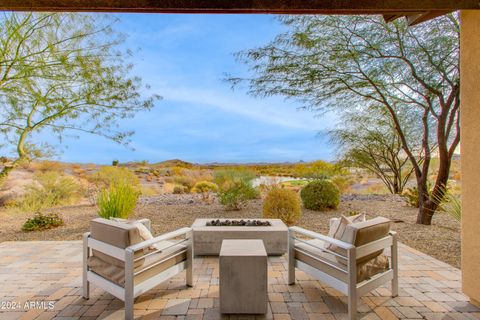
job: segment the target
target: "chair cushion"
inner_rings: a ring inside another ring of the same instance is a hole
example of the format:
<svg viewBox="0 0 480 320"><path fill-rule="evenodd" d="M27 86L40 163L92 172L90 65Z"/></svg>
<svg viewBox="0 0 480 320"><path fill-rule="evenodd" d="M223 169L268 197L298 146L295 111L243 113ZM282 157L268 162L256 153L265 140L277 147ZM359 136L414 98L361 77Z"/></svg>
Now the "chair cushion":
<svg viewBox="0 0 480 320"><path fill-rule="evenodd" d="M324 241L316 239L306 241L307 243L296 241L295 244L295 258L331 276L344 282L348 282L348 271L346 263L340 263L336 256L323 250L324 246ZM357 261L357 283L364 281L379 273L389 270L389 262L387 257L382 254L367 261Z"/></svg>
<svg viewBox="0 0 480 320"><path fill-rule="evenodd" d="M138 229L135 225L101 218L91 219L90 226L91 237L96 240L106 243L119 248L124 249L132 245L137 244L143 241L141 237ZM120 260L107 255L96 250L92 250L92 255L110 264L123 268L124 266L124 262ZM136 261L136 266L142 265L143 261ZM136 256L142 255L142 252L136 252Z"/></svg>
<svg viewBox="0 0 480 320"><path fill-rule="evenodd" d="M182 244L176 244L172 241L164 241L157 244L157 247L161 249L166 248L161 251L145 257L143 264L134 268L134 272L138 273L134 278L134 285L138 284L187 259L186 250L186 246ZM125 280L125 272L124 268L109 263L95 256L90 256L87 263L91 271L92 271L104 278L124 288Z"/></svg>
<svg viewBox="0 0 480 320"><path fill-rule="evenodd" d="M153 239L153 236L149 229L141 222L136 220L130 220L119 218L111 218L111 220L118 222L129 224L136 226L138 230L139 234L143 241L149 240ZM150 246L149 249L156 250L155 246Z"/></svg>
<svg viewBox="0 0 480 320"><path fill-rule="evenodd" d="M359 247L363 245L367 244L373 241L381 239L388 236L390 229L391 225L391 221L389 219L382 217L376 217L376 218L362 222L353 223L348 225L345 232L343 236L340 240L354 245L355 247ZM368 261L383 253L383 249L356 260L358 264L360 262Z"/></svg>

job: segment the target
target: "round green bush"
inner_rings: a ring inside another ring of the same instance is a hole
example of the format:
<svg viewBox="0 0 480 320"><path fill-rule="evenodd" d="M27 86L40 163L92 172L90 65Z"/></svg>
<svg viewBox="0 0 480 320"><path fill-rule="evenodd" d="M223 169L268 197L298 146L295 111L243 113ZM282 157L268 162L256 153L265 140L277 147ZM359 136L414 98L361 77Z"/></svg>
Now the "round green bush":
<svg viewBox="0 0 480 320"><path fill-rule="evenodd" d="M308 209L320 211L327 209L335 209L339 205L340 201L340 192L337 186L331 181L326 179L319 180L313 181L308 184L302 189L300 194L304 207Z"/></svg>
<svg viewBox="0 0 480 320"><path fill-rule="evenodd" d="M289 189L281 188L274 188L268 192L263 204L263 218L270 218L281 219L284 223L288 225L292 225L296 223L299 219L301 215L301 206L300 199L298 195L295 191Z"/></svg>

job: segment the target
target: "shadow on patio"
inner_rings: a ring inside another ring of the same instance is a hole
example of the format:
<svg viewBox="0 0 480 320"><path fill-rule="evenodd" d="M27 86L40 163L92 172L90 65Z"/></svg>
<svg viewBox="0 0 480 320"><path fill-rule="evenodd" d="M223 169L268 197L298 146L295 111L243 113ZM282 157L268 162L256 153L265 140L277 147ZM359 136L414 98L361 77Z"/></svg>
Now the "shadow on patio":
<svg viewBox="0 0 480 320"><path fill-rule="evenodd" d="M84 300L81 296L82 245L80 241L33 241L29 242L5 242L0 244L0 302L0 319L123 319L123 302L93 286L90 300ZM184 272L136 299L134 316L145 319L197 319L211 320L223 318L305 319L345 319L347 314L345 297L334 290L325 286L302 272L297 270L297 284L293 286L286 285L286 259L282 257L269 257L269 312L264 316L222 316L219 312L218 287L218 258L195 258L194 288L186 288ZM468 303L468 298L461 293L461 272L455 268L404 245L399 244L400 296L391 299L389 286L378 288L359 300L358 310L362 319L480 319L480 309Z"/></svg>

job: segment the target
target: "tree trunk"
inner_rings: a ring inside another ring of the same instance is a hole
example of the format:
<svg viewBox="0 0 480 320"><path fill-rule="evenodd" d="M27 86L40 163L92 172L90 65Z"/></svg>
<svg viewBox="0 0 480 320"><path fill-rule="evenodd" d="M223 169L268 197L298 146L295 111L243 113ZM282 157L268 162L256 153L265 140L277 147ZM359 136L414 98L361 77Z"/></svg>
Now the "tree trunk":
<svg viewBox="0 0 480 320"><path fill-rule="evenodd" d="M427 201L420 205L419 208L419 212L417 216L417 224L430 225L431 225L432 219L436 209L437 209L438 206L434 201L428 200Z"/></svg>
<svg viewBox="0 0 480 320"><path fill-rule="evenodd" d="M417 224L431 225L432 220L433 216L445 194L449 175L450 164L450 160L447 158L440 158L440 163L439 170L435 184L435 185L430 195L430 191L428 188L427 181L422 179L421 180L418 185L419 207L419 212L417 216Z"/></svg>
<svg viewBox="0 0 480 320"><path fill-rule="evenodd" d="M396 181L393 186L393 193L396 194L401 194L402 191L398 183Z"/></svg>

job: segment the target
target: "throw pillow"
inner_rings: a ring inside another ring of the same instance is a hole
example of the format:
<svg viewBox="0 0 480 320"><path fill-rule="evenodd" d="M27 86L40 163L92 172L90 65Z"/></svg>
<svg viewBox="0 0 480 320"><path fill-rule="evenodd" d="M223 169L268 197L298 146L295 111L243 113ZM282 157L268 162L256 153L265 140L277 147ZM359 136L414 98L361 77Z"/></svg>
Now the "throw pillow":
<svg viewBox="0 0 480 320"><path fill-rule="evenodd" d="M330 229L328 235L330 237L338 240L342 239L343 234L346 230L347 225L354 223L366 221L366 218L364 213L358 215L346 217L342 214L340 218L333 218L337 220L332 219L330 223ZM337 246L330 243L326 243L326 249L333 251L337 251Z"/></svg>

